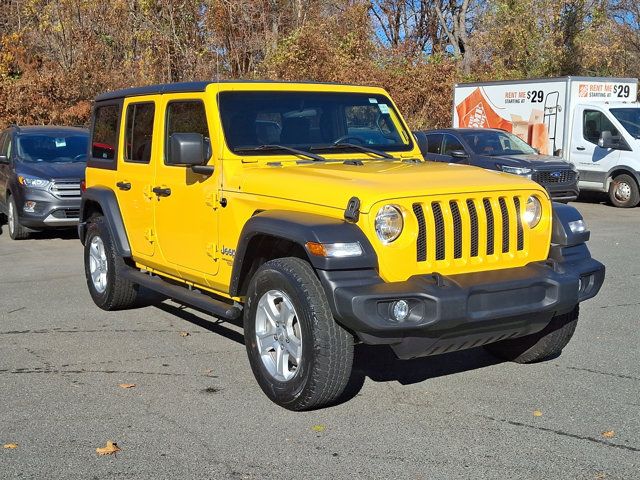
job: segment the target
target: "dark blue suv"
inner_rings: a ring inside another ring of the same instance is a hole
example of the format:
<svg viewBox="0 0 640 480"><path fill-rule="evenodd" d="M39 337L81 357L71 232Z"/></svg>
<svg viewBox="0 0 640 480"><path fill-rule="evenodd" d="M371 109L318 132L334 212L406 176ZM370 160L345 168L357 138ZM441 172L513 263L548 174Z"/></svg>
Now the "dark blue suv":
<svg viewBox="0 0 640 480"><path fill-rule="evenodd" d="M530 178L545 187L554 201L566 202L575 200L579 194L577 170L569 163L557 157L542 155L517 136L502 130L494 129L449 128L414 133L425 160L452 163L464 163L488 169L501 171Z"/></svg>
<svg viewBox="0 0 640 480"><path fill-rule="evenodd" d="M76 226L78 222L81 195L81 183L84 179L84 174L89 146L89 134L87 129L71 127L43 126L34 126L24 127L12 126L0 133L0 213L6 216L11 239L25 239L31 230Z"/></svg>

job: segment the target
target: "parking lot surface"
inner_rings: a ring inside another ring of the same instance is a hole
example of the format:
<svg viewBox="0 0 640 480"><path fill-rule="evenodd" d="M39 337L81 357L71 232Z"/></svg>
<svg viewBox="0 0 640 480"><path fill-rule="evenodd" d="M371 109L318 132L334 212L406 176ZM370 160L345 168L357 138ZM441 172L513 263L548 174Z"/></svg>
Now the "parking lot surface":
<svg viewBox="0 0 640 480"><path fill-rule="evenodd" d="M583 214L592 231L591 254L607 266L607 279L599 296L583 304L577 332L560 357L530 366L498 362L480 348L410 361L397 361L387 348L358 347L349 398L333 408L296 414L272 404L261 392L251 373L243 342L242 329L187 308L147 295L138 309L107 313L94 306L85 285L81 246L73 232L38 234L26 241L12 242L4 225L0 239L0 444L16 443L17 449L0 448L0 478L265 478L290 479L313 478L495 478L632 479L640 477L640 259L640 209L617 209L594 201L574 204ZM95 449L109 440L115 441L122 450L115 456L98 456Z"/></svg>

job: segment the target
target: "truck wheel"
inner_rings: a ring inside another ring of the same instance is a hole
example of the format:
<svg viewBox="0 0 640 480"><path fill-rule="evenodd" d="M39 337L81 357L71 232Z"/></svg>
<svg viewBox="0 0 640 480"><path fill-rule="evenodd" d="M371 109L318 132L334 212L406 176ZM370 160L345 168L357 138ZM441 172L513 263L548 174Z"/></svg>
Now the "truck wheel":
<svg viewBox="0 0 640 480"><path fill-rule="evenodd" d="M22 226L19 221L18 214L18 210L14 200L10 195L8 203L8 211L7 220L9 233L11 239L16 240L20 240L27 239L29 235L29 230Z"/></svg>
<svg viewBox="0 0 640 480"><path fill-rule="evenodd" d="M350 377L353 359L353 337L335 322L321 285L310 265L299 258L288 257L269 261L258 269L250 282L244 316L245 343L251 367L258 383L266 395L275 403L290 410L299 411L322 407L335 402L343 391Z"/></svg>
<svg viewBox="0 0 640 480"><path fill-rule="evenodd" d="M123 277L124 269L129 268L115 250L104 218L99 216L94 218L88 226L85 241L84 252L85 274L88 287L92 298L95 304L102 309L108 311L129 308L135 303L139 287Z"/></svg>
<svg viewBox="0 0 640 480"><path fill-rule="evenodd" d="M640 194L638 185L633 177L627 174L619 174L611 182L609 189L609 196L611 201L614 206L622 208L630 208L634 207L640 203Z"/></svg>
<svg viewBox="0 0 640 480"><path fill-rule="evenodd" d="M577 305L571 312L553 317L548 325L541 332L522 337L485 345L485 349L496 357L518 363L530 363L535 362L558 355L571 339L576 328L579 312L579 306Z"/></svg>

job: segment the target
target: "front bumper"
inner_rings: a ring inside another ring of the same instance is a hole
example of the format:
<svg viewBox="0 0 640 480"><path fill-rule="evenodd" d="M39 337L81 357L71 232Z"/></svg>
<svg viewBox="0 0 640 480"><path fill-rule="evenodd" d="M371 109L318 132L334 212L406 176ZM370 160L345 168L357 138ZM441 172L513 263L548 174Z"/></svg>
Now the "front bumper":
<svg viewBox="0 0 640 480"><path fill-rule="evenodd" d="M58 198L46 191L40 191L32 189L23 192L17 199L17 203L18 217L21 225L33 229L41 229L76 226L78 223L81 198L76 198L62 199ZM33 201L36 205L33 212L25 212L24 206L27 201Z"/></svg>
<svg viewBox="0 0 640 480"><path fill-rule="evenodd" d="M554 201L563 202L573 201L577 199L579 195L579 190L577 182L571 184L542 184L549 194L550 198Z"/></svg>
<svg viewBox="0 0 640 480"><path fill-rule="evenodd" d="M604 280L604 265L591 258L585 243L572 247L553 247L549 260L517 268L449 276L435 275L416 275L404 282L384 283L373 270L363 276L363 272L335 271L320 271L319 275L326 291L332 293L330 300L334 315L340 323L357 334L363 342L373 344L389 344L400 358L410 358L447 352L526 335L542 330L553 316L571 311L578 303L596 295ZM392 319L391 306L396 300L406 300L411 307L408 319L400 323Z"/></svg>

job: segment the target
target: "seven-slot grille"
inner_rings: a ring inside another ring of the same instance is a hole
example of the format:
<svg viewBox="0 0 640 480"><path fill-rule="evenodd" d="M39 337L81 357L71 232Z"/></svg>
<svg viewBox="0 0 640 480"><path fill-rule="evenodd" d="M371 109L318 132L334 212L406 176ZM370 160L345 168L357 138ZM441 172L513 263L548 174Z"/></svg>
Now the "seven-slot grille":
<svg viewBox="0 0 640 480"><path fill-rule="evenodd" d="M413 203L412 208L418 224L418 232L416 246L416 258L418 262L446 261L471 258L483 258L498 254L512 254L523 251L525 246L525 234L521 216L523 205L527 198L516 196L501 196L496 198L487 197ZM434 237L429 240L429 235Z"/></svg>
<svg viewBox="0 0 640 480"><path fill-rule="evenodd" d="M51 193L55 196L61 199L74 198L80 198L81 194L80 185L80 180L54 180L50 188Z"/></svg>
<svg viewBox="0 0 640 480"><path fill-rule="evenodd" d="M534 172L532 179L537 182L544 185L545 184L556 183L560 184L565 183L574 182L576 178L576 171L569 169L562 169L560 170L546 170L538 171Z"/></svg>

